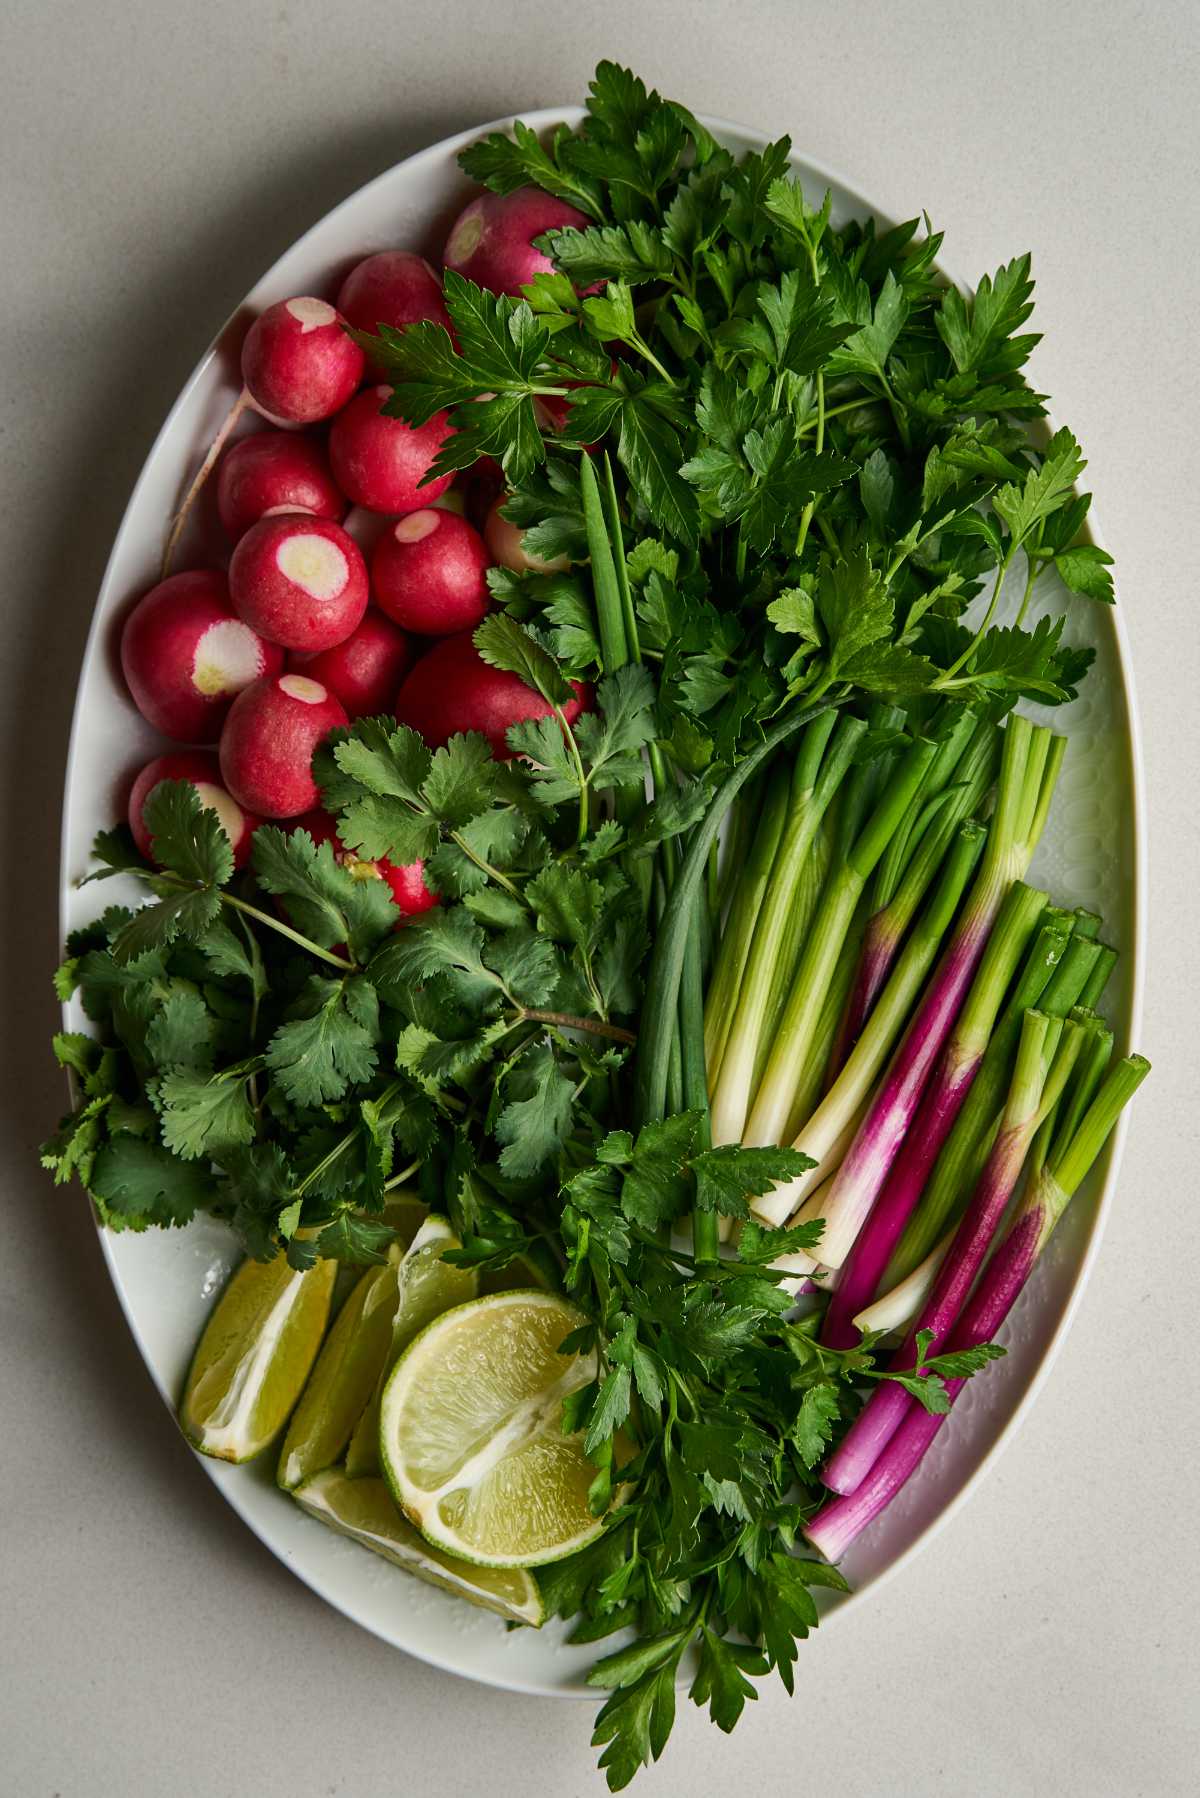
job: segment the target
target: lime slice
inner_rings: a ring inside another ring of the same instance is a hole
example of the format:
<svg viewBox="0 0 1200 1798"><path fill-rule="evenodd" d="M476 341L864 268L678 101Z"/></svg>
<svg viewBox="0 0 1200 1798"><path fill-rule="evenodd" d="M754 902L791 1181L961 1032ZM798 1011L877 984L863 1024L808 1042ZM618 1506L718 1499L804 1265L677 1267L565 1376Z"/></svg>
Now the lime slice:
<svg viewBox="0 0 1200 1798"><path fill-rule="evenodd" d="M543 1603L534 1577L527 1570L475 1567L452 1558L427 1545L397 1509L383 1480L376 1477L349 1479L341 1469L329 1468L298 1487L292 1495L308 1513L418 1578L514 1622L540 1626L544 1618Z"/></svg>
<svg viewBox="0 0 1200 1798"><path fill-rule="evenodd" d="M596 1377L596 1355L562 1357L558 1345L585 1319L560 1296L525 1291L490 1296L462 1306L431 1324L413 1343L388 1380L381 1409L380 1445L385 1474L397 1503L430 1543L457 1557L492 1567L533 1566L565 1556L595 1538L603 1524L588 1509L588 1491L596 1471L583 1454L582 1434L564 1436L560 1430L563 1397Z"/></svg>
<svg viewBox="0 0 1200 1798"><path fill-rule="evenodd" d="M431 1213L421 1225L398 1269L398 1288L390 1346L376 1382L355 1427L346 1453L346 1469L351 1478L380 1473L378 1442L379 1403L388 1374L410 1342L424 1327L445 1311L476 1296L476 1277L472 1271L455 1267L441 1259L444 1249L461 1246L447 1220Z"/></svg>
<svg viewBox="0 0 1200 1798"><path fill-rule="evenodd" d="M280 1486L289 1489L331 1465L341 1455L388 1362L398 1293L398 1268L403 1251L397 1243L386 1265L373 1267L362 1274L343 1305L327 1337L287 1430L276 1476Z"/></svg>
<svg viewBox="0 0 1200 1798"><path fill-rule="evenodd" d="M182 1429L194 1446L205 1454L238 1463L251 1459L278 1435L304 1388L327 1326L337 1263L323 1258L303 1272L291 1268L282 1252L269 1262L244 1261L223 1292L203 1332L188 1375L179 1414Z"/></svg>

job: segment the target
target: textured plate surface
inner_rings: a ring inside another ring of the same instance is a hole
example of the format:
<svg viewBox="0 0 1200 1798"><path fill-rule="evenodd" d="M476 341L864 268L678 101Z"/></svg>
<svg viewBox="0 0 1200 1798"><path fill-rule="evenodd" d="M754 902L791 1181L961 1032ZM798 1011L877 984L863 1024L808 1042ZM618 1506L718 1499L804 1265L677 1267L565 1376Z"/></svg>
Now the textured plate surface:
<svg viewBox="0 0 1200 1798"><path fill-rule="evenodd" d="M247 314L295 293L335 294L339 276L362 255L401 245L437 256L448 221L469 191L456 164L457 151L491 127L481 127L432 147L382 175L332 211L275 264L197 367L158 436L129 503L100 592L79 685L64 810L62 915L66 931L85 923L116 895L113 887L76 889L94 832L118 817L131 774L163 746L134 710L120 680L114 642L126 607L155 580L165 526L185 481L238 391L237 348ZM1071 634L1096 643L1098 658L1078 702L1046 717L1071 738L1065 768L1033 875L1062 904L1084 904L1104 914L1104 933L1124 952L1106 1004L1123 1053L1139 1016L1142 930L1139 767L1129 670L1119 614L1070 600ZM509 1634L499 1621L421 1584L318 1525L274 1487L269 1455L256 1467L200 1463L259 1537L321 1596L385 1640L453 1672L526 1692L579 1695L595 1650L565 1646L557 1625ZM863 1534L844 1564L855 1591L829 1610L859 1603L880 1579L897 1569L962 1499L1028 1406L1069 1324L1095 1255L1123 1138L1123 1125L1065 1222L1003 1333L1009 1356L970 1386L919 1472L880 1522ZM209 1306L237 1256L225 1228L203 1219L181 1232L101 1236L110 1271L136 1340L163 1398L172 1409ZM813 196L831 188L835 223L875 209L818 164L797 155L792 165ZM765 139L743 128L708 119L708 126L733 150L760 149ZM576 108L523 115L538 129L581 116ZM82 1027L82 1014L71 1006L68 1026Z"/></svg>

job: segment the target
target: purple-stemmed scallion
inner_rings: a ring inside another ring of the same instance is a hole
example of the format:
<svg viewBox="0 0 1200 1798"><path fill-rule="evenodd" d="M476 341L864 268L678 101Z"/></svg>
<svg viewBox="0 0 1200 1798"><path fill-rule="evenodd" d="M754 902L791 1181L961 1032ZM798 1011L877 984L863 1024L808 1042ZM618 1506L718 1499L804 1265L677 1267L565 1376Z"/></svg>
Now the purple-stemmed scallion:
<svg viewBox="0 0 1200 1798"><path fill-rule="evenodd" d="M811 1199L849 1146L846 1134L853 1120L860 1117L872 1089L915 1004L983 850L987 831L976 823L961 824L945 861L936 887L909 936L864 1030L837 1080L795 1136L793 1145L813 1160L814 1167L782 1191L772 1191L754 1201L757 1217L775 1227L783 1223L799 1203Z"/></svg>
<svg viewBox="0 0 1200 1798"><path fill-rule="evenodd" d="M851 989L830 1055L826 1079L831 1086L864 1028L896 958L914 916L961 823L976 814L994 780L999 748L998 732L992 722L973 723L968 714L968 741L960 742L961 725L941 747L922 798L930 815L926 823L910 832L898 830L876 872L870 893L871 913L867 923Z"/></svg>
<svg viewBox="0 0 1200 1798"><path fill-rule="evenodd" d="M980 1069L913 1211L880 1276L875 1290L885 1292L908 1276L956 1221L975 1181L1004 1097L1025 1011L1033 1005L1053 1016L1064 1016L1077 1004L1091 1005L1111 971L1116 955L1084 933L1092 928L1092 915L1048 910L1020 976L991 1037ZM860 1302L869 1304L873 1291Z"/></svg>
<svg viewBox="0 0 1200 1798"><path fill-rule="evenodd" d="M1047 895L1016 882L1006 898L965 1001L903 1143L844 1264L844 1278L826 1316L821 1337L827 1347L848 1348L859 1339L854 1315L874 1298L885 1268L902 1230L919 1202L939 1155L980 1072L1006 994L1024 958L1044 909Z"/></svg>
<svg viewBox="0 0 1200 1798"><path fill-rule="evenodd" d="M867 809L866 821L835 852L772 1045L740 1138L748 1145L769 1145L784 1142L795 1094L811 1053L827 994L864 888L936 753L934 743L917 738L899 758L879 797Z"/></svg>
<svg viewBox="0 0 1200 1798"><path fill-rule="evenodd" d="M1033 1177L1005 1235L945 1344L944 1355L966 1354L995 1339L1082 1180L1090 1170L1123 1109L1149 1071L1149 1062L1132 1054L1112 1069L1072 1130L1054 1130L1054 1144L1044 1164ZM909 1399L910 1408L868 1476L849 1496L838 1496L825 1503L804 1528L808 1540L831 1561L838 1560L864 1528L876 1519L909 1478L946 1420L947 1411L932 1412ZM966 1380L952 1375L944 1383L948 1405L953 1406Z"/></svg>
<svg viewBox="0 0 1200 1798"><path fill-rule="evenodd" d="M939 1271L953 1241L956 1227L950 1226L924 1259L903 1279L854 1316L854 1324L862 1335L873 1334L894 1337L913 1326L932 1292Z"/></svg>
<svg viewBox="0 0 1200 1798"><path fill-rule="evenodd" d="M1035 1011L1025 1013L1014 1072L998 1134L928 1299L892 1365L901 1372L914 1366L918 1331L930 1333L929 1353L936 1354L955 1324L1001 1222L1037 1132L1059 1100L1083 1045L1084 1026ZM886 1380L877 1387L822 1470L821 1478L832 1491L852 1493L870 1471L903 1418L912 1399L901 1384Z"/></svg>
<svg viewBox="0 0 1200 1798"><path fill-rule="evenodd" d="M976 972L1006 895L1026 871L1043 828L1066 742L1020 716L1012 716L1006 726L996 805L981 866L949 943L879 1087L869 1112L837 1174L826 1210L820 1257L825 1264L838 1267L844 1262L881 1189L912 1122L925 1087L951 1031Z"/></svg>
<svg viewBox="0 0 1200 1798"><path fill-rule="evenodd" d="M778 978L778 966L798 885L823 817L853 762L856 751L869 726L863 720L829 711L819 714L804 730L792 771L786 815L771 867L769 882L759 906L739 986L735 986L733 1015L727 1030L716 1081L710 1088L713 1143L740 1142L748 1110L760 1033L772 986Z"/></svg>

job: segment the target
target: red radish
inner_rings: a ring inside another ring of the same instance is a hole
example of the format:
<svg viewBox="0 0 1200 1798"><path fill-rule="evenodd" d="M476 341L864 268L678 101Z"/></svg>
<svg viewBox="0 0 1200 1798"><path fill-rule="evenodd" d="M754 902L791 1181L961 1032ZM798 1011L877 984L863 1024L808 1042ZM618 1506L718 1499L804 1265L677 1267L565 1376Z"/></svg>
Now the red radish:
<svg viewBox="0 0 1200 1798"><path fill-rule="evenodd" d="M524 546L524 532L504 516L502 509L510 496L503 492L490 507L484 524L484 538L487 549L493 562L519 573L530 572L545 574L564 572L570 567L569 559L563 554L549 561L527 551Z"/></svg>
<svg viewBox="0 0 1200 1798"><path fill-rule="evenodd" d="M127 618L121 637L121 666L135 704L144 717L164 735L185 742L208 742L217 739L230 703L249 684L282 668L283 651L266 641L232 612L226 578L218 572L205 570L178 574L161 582L142 597Z"/></svg>
<svg viewBox="0 0 1200 1798"><path fill-rule="evenodd" d="M343 706L320 683L301 674L288 673L260 679L240 694L229 713L220 739L220 766L226 787L242 806L266 818L283 819L308 811L318 803L320 793L310 771L314 752L330 731L349 722Z"/></svg>
<svg viewBox="0 0 1200 1798"><path fill-rule="evenodd" d="M418 663L401 688L395 704L396 718L419 733L431 746L444 746L454 734L474 731L486 736L497 759L509 759L512 754L505 734L512 725L553 715L553 709L542 697L513 674L502 671L485 662L469 636L461 633L438 642ZM586 685L572 681L574 696L562 709L568 723L572 723L591 701Z"/></svg>
<svg viewBox="0 0 1200 1798"><path fill-rule="evenodd" d="M193 784L204 807L215 812L233 847L235 866L242 866L248 856L252 835L261 820L244 810L222 785L218 758L215 753L200 751L170 752L155 758L144 767L135 779L128 802L128 820L137 848L148 860L155 860L151 837L144 818L145 803L151 792L163 781L188 781Z"/></svg>
<svg viewBox="0 0 1200 1798"><path fill-rule="evenodd" d="M217 476L217 503L222 525L234 541L263 516L284 510L308 513L339 522L345 514L347 502L334 483L324 450L309 437L274 430L255 433L231 446L223 456Z"/></svg>
<svg viewBox="0 0 1200 1798"><path fill-rule="evenodd" d="M379 541L371 561L371 588L378 606L405 629L424 635L445 635L474 628L487 613L490 598L485 575L491 559L480 535L466 520L448 511L426 507L402 517Z"/></svg>
<svg viewBox="0 0 1200 1798"><path fill-rule="evenodd" d="M242 347L241 368L246 391L255 408L274 423L297 425L310 424L330 417L344 406L359 386L365 365L364 353L344 330L344 321L333 306L316 297L287 299L268 308L253 322Z"/></svg>
<svg viewBox="0 0 1200 1798"><path fill-rule="evenodd" d="M250 407L277 425L303 425L329 418L346 404L361 382L366 361L361 350L347 334L337 310L322 299L304 296L282 301L266 309L251 326L242 347L241 364L243 388L212 443L170 529L162 560L164 573L193 504L242 412Z"/></svg>
<svg viewBox="0 0 1200 1798"><path fill-rule="evenodd" d="M368 603L368 579L365 561L356 543L338 524L296 512L261 519L242 536L234 551L229 570L230 599L237 614L269 641L294 650L319 652L345 640L360 624Z"/></svg>
<svg viewBox="0 0 1200 1798"><path fill-rule="evenodd" d="M590 222L582 212L538 188L524 187L504 196L485 191L462 211L452 228L443 253L444 264L478 285L497 292L515 295L538 274L554 272L554 264L548 256L534 248L532 240L551 229L585 228Z"/></svg>
<svg viewBox="0 0 1200 1798"><path fill-rule="evenodd" d="M423 861L398 866L386 858L366 862L342 844L335 819L319 807L296 820L293 829L304 829L317 844L328 840L333 846L336 861L350 868L358 878L380 877L387 882L394 902L404 918L418 915L440 904L439 896L426 884Z"/></svg>
<svg viewBox="0 0 1200 1798"><path fill-rule="evenodd" d="M398 330L424 319L451 329L443 298L441 282L431 265L422 257L406 250L393 250L372 255L355 266L343 283L337 297L337 308L351 327L374 334L382 324Z"/></svg>
<svg viewBox="0 0 1200 1798"><path fill-rule="evenodd" d="M335 480L354 503L376 512L398 515L429 505L447 490L453 477L448 474L425 480L442 444L452 432L445 412L436 413L425 425L415 427L398 418L385 416L381 409L393 391L389 385L364 388L338 415L331 428L329 447Z"/></svg>
<svg viewBox="0 0 1200 1798"><path fill-rule="evenodd" d="M311 678L319 681L341 702L350 720L389 712L398 686L412 662L412 649L407 635L377 609L369 608L355 631L341 643L318 653L292 655L289 665Z"/></svg>

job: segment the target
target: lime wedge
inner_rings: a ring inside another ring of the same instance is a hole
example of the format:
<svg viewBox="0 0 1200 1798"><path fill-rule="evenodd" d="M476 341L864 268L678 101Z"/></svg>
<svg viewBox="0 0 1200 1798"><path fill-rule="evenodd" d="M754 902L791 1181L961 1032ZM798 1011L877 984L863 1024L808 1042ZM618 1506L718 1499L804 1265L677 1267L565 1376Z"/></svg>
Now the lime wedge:
<svg viewBox="0 0 1200 1798"><path fill-rule="evenodd" d="M568 1555L598 1535L603 1523L588 1510L588 1490L596 1472L583 1453L582 1434L562 1435L561 1410L564 1397L596 1377L596 1355L561 1356L558 1345L585 1320L566 1300L549 1293L526 1291L493 1295L462 1306L433 1322L412 1344L387 1381L380 1411L380 1446L384 1472L398 1505L431 1544L456 1557L491 1567L530 1567Z"/></svg>
<svg viewBox="0 0 1200 1798"><path fill-rule="evenodd" d="M527 1570L475 1567L444 1555L426 1543L395 1507L385 1482L377 1477L349 1479L341 1469L328 1468L294 1490L293 1496L306 1511L342 1534L368 1548L418 1578L514 1622L540 1626L545 1615L535 1578Z"/></svg>
<svg viewBox="0 0 1200 1798"><path fill-rule="evenodd" d="M455 1267L441 1259L444 1251L461 1245L446 1219L432 1213L423 1221L398 1269L398 1287L390 1346L377 1379L355 1427L346 1454L346 1471L352 1478L380 1473L378 1438L379 1403L388 1374L410 1342L431 1321L449 1309L476 1296L476 1277L472 1271Z"/></svg>
<svg viewBox="0 0 1200 1798"><path fill-rule="evenodd" d="M397 1243L386 1265L373 1267L362 1274L343 1305L325 1341L286 1433L276 1477L280 1486L288 1490L330 1465L340 1457L388 1362L398 1291L398 1269L402 1251Z"/></svg>
<svg viewBox="0 0 1200 1798"><path fill-rule="evenodd" d="M308 1379L328 1322L337 1263L323 1258L303 1272L292 1269L282 1252L269 1262L244 1261L227 1285L209 1319L195 1353L180 1406L179 1419L186 1436L201 1453L234 1462L247 1461L266 1447L284 1426Z"/></svg>

